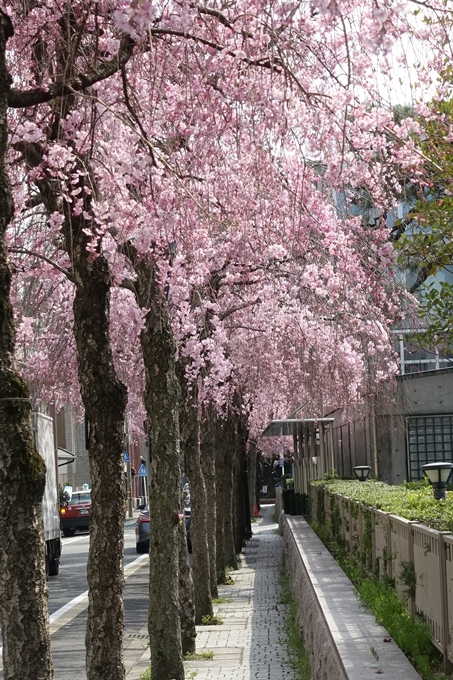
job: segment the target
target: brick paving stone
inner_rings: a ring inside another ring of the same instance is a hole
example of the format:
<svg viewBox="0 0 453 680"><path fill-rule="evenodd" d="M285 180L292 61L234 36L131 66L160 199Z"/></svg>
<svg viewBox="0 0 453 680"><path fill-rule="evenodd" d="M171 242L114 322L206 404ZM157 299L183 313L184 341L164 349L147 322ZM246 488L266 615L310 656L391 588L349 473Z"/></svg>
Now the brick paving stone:
<svg viewBox="0 0 453 680"><path fill-rule="evenodd" d="M239 570L231 573L234 585L219 587L219 597L233 601L214 605L214 613L223 620L223 624L197 627L197 653L212 651L214 658L184 662L187 680L194 676L198 680L295 680L295 674L288 662L285 628L285 619L288 607L280 603L280 588L278 584L283 550L283 539L277 532L278 526L272 519L275 509L273 505L261 507L261 517L252 525L253 535L240 556ZM127 680L138 680L149 664L149 649L127 675Z"/></svg>
<svg viewBox="0 0 453 680"><path fill-rule="evenodd" d="M241 554L239 571L230 573L235 585L219 587L219 597L231 599L231 603L214 605L215 614L223 619L222 625L197 628L197 652L213 651L213 659L185 662L186 677L196 670L196 680L295 680L294 670L289 666L284 624L288 606L280 604L280 588L278 584L284 540L277 534L277 524L272 521L275 506L266 506L261 509L262 518L253 524L253 536ZM225 649L234 652L225 663Z"/></svg>

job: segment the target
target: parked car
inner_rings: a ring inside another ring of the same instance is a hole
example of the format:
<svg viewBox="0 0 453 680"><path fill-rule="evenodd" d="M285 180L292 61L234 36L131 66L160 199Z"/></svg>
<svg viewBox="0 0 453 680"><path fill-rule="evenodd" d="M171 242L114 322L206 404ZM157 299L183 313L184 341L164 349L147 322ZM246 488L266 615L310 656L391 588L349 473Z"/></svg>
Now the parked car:
<svg viewBox="0 0 453 680"><path fill-rule="evenodd" d="M137 521L135 529L136 537L136 553L144 553L149 551L150 525L149 509L147 505L145 508L141 510L139 515Z"/></svg>
<svg viewBox="0 0 453 680"><path fill-rule="evenodd" d="M70 487L66 487L67 500L60 508L60 525L64 536L74 536L76 530L88 531L91 520L91 491L89 488L75 491L67 491Z"/></svg>
<svg viewBox="0 0 453 680"><path fill-rule="evenodd" d="M136 552L140 554L149 551L150 525L149 508L147 505L140 513L138 517L135 529L136 537ZM184 510L188 547L189 552L191 552L190 527L191 521L190 495L184 499Z"/></svg>

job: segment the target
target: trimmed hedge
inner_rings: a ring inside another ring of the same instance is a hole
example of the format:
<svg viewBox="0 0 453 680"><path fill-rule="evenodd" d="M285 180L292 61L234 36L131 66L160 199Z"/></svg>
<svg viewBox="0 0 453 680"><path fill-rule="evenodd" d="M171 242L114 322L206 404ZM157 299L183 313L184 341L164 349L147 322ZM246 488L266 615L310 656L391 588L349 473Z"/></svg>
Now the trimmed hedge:
<svg viewBox="0 0 453 680"><path fill-rule="evenodd" d="M311 484L325 488L333 493L342 495L371 507L394 514L409 520L414 520L440 531L453 531L453 491L447 491L447 501L439 501L434 499L432 487L428 483L406 484L394 486L373 480L362 481L335 479L313 481Z"/></svg>

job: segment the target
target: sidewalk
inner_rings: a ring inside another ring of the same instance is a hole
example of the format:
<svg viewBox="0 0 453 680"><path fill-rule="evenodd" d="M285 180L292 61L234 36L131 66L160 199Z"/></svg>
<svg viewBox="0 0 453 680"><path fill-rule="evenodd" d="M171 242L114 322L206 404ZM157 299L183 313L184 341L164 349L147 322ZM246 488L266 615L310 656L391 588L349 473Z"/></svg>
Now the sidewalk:
<svg viewBox="0 0 453 680"><path fill-rule="evenodd" d="M287 606L280 604L280 589L278 585L284 540L276 532L278 525L272 521L275 505L261 507L262 518L252 525L253 535L240 557L240 569L231 573L235 585L219 587L219 598L226 598L232 602L214 605L214 613L224 621L221 625L197 627L196 653L213 652L213 658L184 662L187 678L194 677L198 680L293 680L294 674L287 662L286 639L284 625ZM125 661L128 669L127 680L139 680L141 675L149 666L149 648L144 652L140 660L131 669L127 662L127 651L125 648Z"/></svg>

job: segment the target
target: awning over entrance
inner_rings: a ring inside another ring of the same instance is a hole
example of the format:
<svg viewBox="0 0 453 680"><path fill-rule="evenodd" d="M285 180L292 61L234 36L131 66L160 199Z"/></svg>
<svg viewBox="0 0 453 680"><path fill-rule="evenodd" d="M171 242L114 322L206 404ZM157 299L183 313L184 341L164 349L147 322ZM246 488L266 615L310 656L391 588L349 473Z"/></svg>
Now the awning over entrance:
<svg viewBox="0 0 453 680"><path fill-rule="evenodd" d="M307 494L310 480L321 479L327 474L334 474L333 449L333 417L322 417L318 418L290 418L279 420L272 420L260 436L265 437L293 436L293 449L292 472L294 488L295 493ZM284 460L285 452L280 451L280 465Z"/></svg>
<svg viewBox="0 0 453 680"><path fill-rule="evenodd" d="M263 432L261 436L265 437L270 436L292 436L298 425L313 423L330 423L334 421L334 418L307 418L303 419L295 419L273 420L270 423Z"/></svg>

